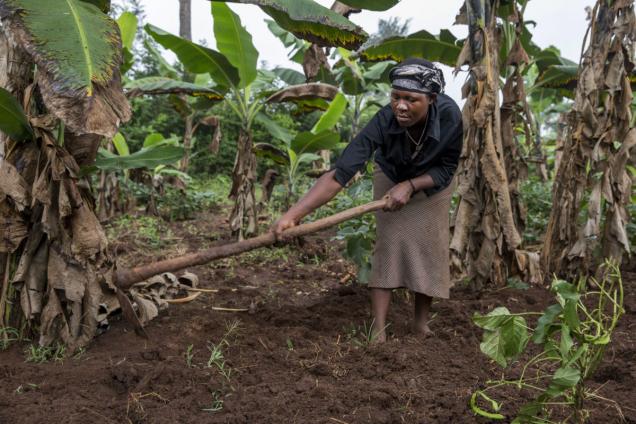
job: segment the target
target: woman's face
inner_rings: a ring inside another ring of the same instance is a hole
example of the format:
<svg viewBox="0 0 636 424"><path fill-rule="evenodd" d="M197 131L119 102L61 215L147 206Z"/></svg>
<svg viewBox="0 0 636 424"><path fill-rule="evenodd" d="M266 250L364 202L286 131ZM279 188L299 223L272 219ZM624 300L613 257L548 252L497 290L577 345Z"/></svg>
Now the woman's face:
<svg viewBox="0 0 636 424"><path fill-rule="evenodd" d="M429 106L435 99L435 95L429 95L407 91L392 89L391 96L391 107L398 122L401 127L409 127L425 122L429 110Z"/></svg>

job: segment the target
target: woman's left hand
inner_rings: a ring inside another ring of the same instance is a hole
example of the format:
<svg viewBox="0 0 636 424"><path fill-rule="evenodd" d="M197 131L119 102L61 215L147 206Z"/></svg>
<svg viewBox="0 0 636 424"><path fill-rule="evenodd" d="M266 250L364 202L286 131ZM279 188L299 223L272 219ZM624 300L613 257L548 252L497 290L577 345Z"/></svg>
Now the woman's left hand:
<svg viewBox="0 0 636 424"><path fill-rule="evenodd" d="M396 211L400 209L408 203L413 193L412 185L407 181L397 184L389 190L385 196L387 199L387 204L384 209L384 211Z"/></svg>

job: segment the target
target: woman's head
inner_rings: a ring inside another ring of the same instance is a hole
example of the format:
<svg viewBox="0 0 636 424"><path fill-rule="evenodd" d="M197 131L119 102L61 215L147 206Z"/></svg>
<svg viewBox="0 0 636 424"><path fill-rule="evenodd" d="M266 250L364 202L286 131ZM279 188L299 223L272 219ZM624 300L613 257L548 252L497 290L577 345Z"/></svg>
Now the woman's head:
<svg viewBox="0 0 636 424"><path fill-rule="evenodd" d="M394 114L400 126L409 127L425 122L427 117L430 104L435 102L438 93L443 92L445 83L442 71L429 61L417 58L409 58L399 64L391 70L389 76L392 85L391 104Z"/></svg>

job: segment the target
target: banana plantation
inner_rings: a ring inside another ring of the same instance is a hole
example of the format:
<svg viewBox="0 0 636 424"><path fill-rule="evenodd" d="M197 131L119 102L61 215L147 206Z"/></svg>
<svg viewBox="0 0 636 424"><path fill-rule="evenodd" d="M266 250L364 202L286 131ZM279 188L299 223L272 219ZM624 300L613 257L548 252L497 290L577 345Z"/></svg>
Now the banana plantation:
<svg viewBox="0 0 636 424"><path fill-rule="evenodd" d="M636 223L636 99L636 17L633 0L580 0L572 13L584 29L575 57L566 57L557 46L574 33L564 22L561 39L539 42L542 22L527 18L531 7L552 8L545 0L454 0L456 14L442 17L437 2L401 0L167 0L0 0L0 423L518 423L636 423ZM413 289L407 278L391 286L378 276L394 260L401 276L417 256L444 257L416 276L434 287L450 277L450 293ZM443 29L429 32L419 15L435 14ZM200 10L205 10L207 39L195 40ZM429 158L452 135L460 147ZM377 27L359 24L364 16L376 16ZM271 62L270 50L282 52L284 60ZM451 205L440 214L431 211L445 200ZM408 3L408 20L394 12ZM380 176L390 182L390 191L381 189ZM407 124L424 101L423 113Z"/></svg>

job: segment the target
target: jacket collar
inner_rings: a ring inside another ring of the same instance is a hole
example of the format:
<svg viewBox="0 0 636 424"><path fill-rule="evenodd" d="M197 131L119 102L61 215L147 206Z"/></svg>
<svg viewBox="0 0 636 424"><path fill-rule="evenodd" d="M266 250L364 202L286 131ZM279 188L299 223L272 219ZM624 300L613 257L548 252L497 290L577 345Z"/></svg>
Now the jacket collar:
<svg viewBox="0 0 636 424"><path fill-rule="evenodd" d="M426 138L429 139L429 138L439 142L440 138L440 121L438 111L437 101L429 106L428 119L428 124L426 130ZM405 128L400 126L395 117L391 109L389 109L391 116L389 127L387 132L390 134L400 134L405 133ZM438 99L439 102L439 96Z"/></svg>

